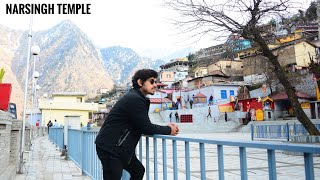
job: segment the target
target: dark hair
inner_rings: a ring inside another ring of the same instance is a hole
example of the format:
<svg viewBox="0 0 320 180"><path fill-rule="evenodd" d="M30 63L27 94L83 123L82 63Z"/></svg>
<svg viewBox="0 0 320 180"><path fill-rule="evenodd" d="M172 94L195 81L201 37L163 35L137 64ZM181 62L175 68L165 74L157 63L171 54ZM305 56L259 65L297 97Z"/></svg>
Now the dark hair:
<svg viewBox="0 0 320 180"><path fill-rule="evenodd" d="M136 71L133 77L132 78L132 86L135 88L140 88L140 87L137 82L140 78L142 82L142 85L147 79L152 78L150 77L156 78L158 77L158 73L155 71L151 69L142 69L137 71Z"/></svg>

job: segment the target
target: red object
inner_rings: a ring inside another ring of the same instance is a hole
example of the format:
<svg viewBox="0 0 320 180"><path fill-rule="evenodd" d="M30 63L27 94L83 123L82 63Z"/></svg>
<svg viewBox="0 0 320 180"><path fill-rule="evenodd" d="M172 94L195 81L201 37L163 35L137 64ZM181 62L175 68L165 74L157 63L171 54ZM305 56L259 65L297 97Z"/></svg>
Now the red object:
<svg viewBox="0 0 320 180"><path fill-rule="evenodd" d="M276 94L271 97L271 99L276 100L288 99L288 97L286 93L284 92L280 92ZM310 95L309 94L298 91L295 93L298 98L305 99L310 99L315 98Z"/></svg>
<svg viewBox="0 0 320 180"><path fill-rule="evenodd" d="M36 122L36 126L39 127L39 122Z"/></svg>
<svg viewBox="0 0 320 180"><path fill-rule="evenodd" d="M181 115L180 118L180 122L183 123L192 123L193 122L192 118L192 114L184 114L186 115Z"/></svg>
<svg viewBox="0 0 320 180"><path fill-rule="evenodd" d="M164 103L172 103L173 101L167 98L149 98L151 104L161 104L161 102Z"/></svg>
<svg viewBox="0 0 320 180"><path fill-rule="evenodd" d="M11 91L11 84L2 83L4 84L0 84L0 110L7 111L8 111L10 99Z"/></svg>

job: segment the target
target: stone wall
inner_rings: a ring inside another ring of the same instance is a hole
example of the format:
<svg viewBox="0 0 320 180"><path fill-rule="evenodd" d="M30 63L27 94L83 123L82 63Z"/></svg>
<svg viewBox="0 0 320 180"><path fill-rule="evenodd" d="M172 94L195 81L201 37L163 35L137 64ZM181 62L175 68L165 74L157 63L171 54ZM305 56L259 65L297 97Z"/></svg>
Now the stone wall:
<svg viewBox="0 0 320 180"><path fill-rule="evenodd" d="M17 165L18 168L19 158L20 145L21 139L20 133L21 125L21 121L16 119L15 118L12 122L12 124L11 129L12 127L11 134L11 139L10 162L11 162Z"/></svg>
<svg viewBox="0 0 320 180"><path fill-rule="evenodd" d="M10 115L11 114L5 113L7 112L0 111L0 157L0 179L12 179L12 175L13 173L8 174L8 172L12 172L12 168L13 169L10 163L10 157L11 137L12 119Z"/></svg>
<svg viewBox="0 0 320 180"><path fill-rule="evenodd" d="M0 179L12 180L15 179L16 174L19 161L20 139L20 135L21 121L12 118L10 114L11 113L5 112L0 110L0 163Z"/></svg>

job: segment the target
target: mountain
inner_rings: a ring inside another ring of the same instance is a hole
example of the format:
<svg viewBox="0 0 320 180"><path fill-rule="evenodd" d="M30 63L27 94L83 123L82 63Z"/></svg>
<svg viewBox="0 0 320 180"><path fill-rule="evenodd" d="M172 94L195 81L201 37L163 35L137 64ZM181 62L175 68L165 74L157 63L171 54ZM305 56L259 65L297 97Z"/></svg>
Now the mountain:
<svg viewBox="0 0 320 180"><path fill-rule="evenodd" d="M11 83L12 85L11 98L11 102L12 102L16 103L18 111L19 110L21 110L17 114L20 119L21 117L21 111L23 108L23 103L24 95L22 87L20 83L17 79L15 74L14 73L11 68L12 64L12 61L16 47L20 46L19 45L19 40L21 36L22 32L13 30L1 25L0 26L0 55L1 53L0 60L0 69L4 68L6 72L4 76L3 83Z"/></svg>
<svg viewBox="0 0 320 180"><path fill-rule="evenodd" d="M120 85L126 84L131 82L131 78L135 72L139 69L146 68L150 68L155 70L159 70L159 66L165 63L163 60L157 60L153 61L149 58L139 56L136 52L129 48L118 46L112 46L114 47L104 48L100 49L101 56L104 62L105 71L112 72L111 76L114 82Z"/></svg>
<svg viewBox="0 0 320 180"><path fill-rule="evenodd" d="M40 71L40 76L37 83L42 87L41 92L51 94L52 92L75 91L87 92L90 97L94 96L99 88L107 88L111 89L113 86L113 82L108 74L104 69L102 59L100 58L98 50L84 33L70 21L63 21L49 30L36 32L33 35L32 42L40 47L41 51L38 56L33 56L30 63L33 68L34 58L36 63L36 71ZM26 59L28 40L27 38L20 38L19 45L16 50L12 62L13 62L11 68L19 80L22 85L26 68ZM23 32L22 37L27 37L27 32ZM32 68L28 69L32 73ZM30 82L32 77L30 72Z"/></svg>
<svg viewBox="0 0 320 180"><path fill-rule="evenodd" d="M28 71L29 73L29 83L28 87L29 93L29 97L28 101L30 104L30 95L34 60L36 60L36 69L40 74L37 84L42 87L39 92L40 96L47 92L49 95L53 92L76 91L86 92L90 98L94 96L99 88L107 88L112 89L114 84L108 72L104 68L103 62L101 58L99 50L95 47L89 38L76 26L70 21L64 21L45 31L34 32L32 35L32 45L38 45L41 50L40 55L31 57ZM0 25L0 68L4 67L6 72L4 79L4 83L12 83L11 102L16 103L18 115L20 119L22 112L22 108L24 93L24 89L26 66L28 43L28 31L17 31Z"/></svg>

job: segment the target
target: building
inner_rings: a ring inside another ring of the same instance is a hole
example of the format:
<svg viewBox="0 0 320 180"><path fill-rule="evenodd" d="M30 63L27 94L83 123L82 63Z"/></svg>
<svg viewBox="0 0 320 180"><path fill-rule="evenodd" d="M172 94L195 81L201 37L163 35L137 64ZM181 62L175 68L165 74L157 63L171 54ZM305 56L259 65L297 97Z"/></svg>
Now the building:
<svg viewBox="0 0 320 180"><path fill-rule="evenodd" d="M161 83L168 85L169 88L171 88L173 83L177 82L186 78L188 75L189 62L187 58L178 58L180 59L175 59L168 63L164 65L160 66L161 69L159 73L160 74L159 79Z"/></svg>
<svg viewBox="0 0 320 180"><path fill-rule="evenodd" d="M98 112L98 104L96 103L86 103L85 101L86 93L82 92L62 92L58 93L53 93L52 95L52 99L44 99L44 98L39 100L39 109L41 110L42 114L42 120L46 125L50 119L52 121L57 120L58 124L63 125L64 125L64 121L66 116L79 116L80 120L79 124L82 122L85 126L90 119L89 114Z"/></svg>
<svg viewBox="0 0 320 180"><path fill-rule="evenodd" d="M304 40L299 40L287 43L272 50L274 54L278 56L278 60L281 66L286 67L286 69L293 71L305 69L307 68L310 62L310 58L316 59L316 47L310 43ZM243 71L244 81L247 83L254 84L258 83L265 82L267 74L271 71L270 67L272 67L271 62L265 57L260 54L262 53L255 53L243 58Z"/></svg>
<svg viewBox="0 0 320 180"><path fill-rule="evenodd" d="M226 52L226 49L225 44L221 44L217 45L206 48L201 49L195 53L195 54L197 61L202 61L208 59L213 59L219 57Z"/></svg>
<svg viewBox="0 0 320 180"><path fill-rule="evenodd" d="M97 94L101 94L99 95L103 94L106 94L111 90L107 88L101 88L97 90Z"/></svg>
<svg viewBox="0 0 320 180"><path fill-rule="evenodd" d="M301 30L303 33L304 34L308 35L311 34L317 34L318 32L318 22L316 21L311 22L301 23L293 26L293 29L297 30Z"/></svg>
<svg viewBox="0 0 320 180"><path fill-rule="evenodd" d="M219 59L218 61L208 66L207 70L208 72L208 74L214 74L218 71L220 71L225 75L230 77L233 76L243 76L243 62L240 60L223 59Z"/></svg>
<svg viewBox="0 0 320 180"><path fill-rule="evenodd" d="M250 40L245 39L238 34L233 33L233 34L230 35L227 40L225 44L226 44L226 48L227 47L233 52L239 52L237 51L248 49L252 47L251 44Z"/></svg>

